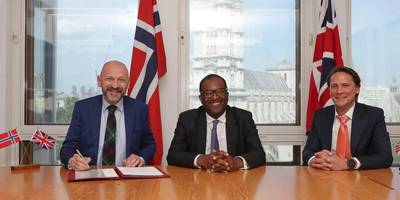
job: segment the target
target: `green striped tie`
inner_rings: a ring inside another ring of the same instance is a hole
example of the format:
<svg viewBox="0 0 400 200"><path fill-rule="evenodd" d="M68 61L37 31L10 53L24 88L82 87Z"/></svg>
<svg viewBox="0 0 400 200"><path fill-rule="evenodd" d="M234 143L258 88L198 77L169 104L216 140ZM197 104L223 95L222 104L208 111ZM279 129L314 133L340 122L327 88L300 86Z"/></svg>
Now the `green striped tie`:
<svg viewBox="0 0 400 200"><path fill-rule="evenodd" d="M115 141L116 125L115 110L118 108L114 105L111 105L107 107L108 111L107 123L106 128L104 142L103 148L102 165L105 166L114 165L115 163Z"/></svg>

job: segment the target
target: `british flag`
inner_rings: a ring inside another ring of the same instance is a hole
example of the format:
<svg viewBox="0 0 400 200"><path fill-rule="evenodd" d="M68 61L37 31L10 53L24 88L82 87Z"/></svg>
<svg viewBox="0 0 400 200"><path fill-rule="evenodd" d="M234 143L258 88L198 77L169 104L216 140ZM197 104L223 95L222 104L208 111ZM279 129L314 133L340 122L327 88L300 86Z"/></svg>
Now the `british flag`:
<svg viewBox="0 0 400 200"><path fill-rule="evenodd" d="M128 95L144 102L148 105L150 126L152 130L156 143L156 151L154 156L152 162L157 165L161 164L162 156L163 152L162 133L160 106L158 80L167 72L165 54L161 29L160 18L156 0L139 0L138 18L137 21L130 73L130 85L128 91Z"/></svg>
<svg viewBox="0 0 400 200"><path fill-rule="evenodd" d="M336 16L334 0L321 0L319 15L319 22L320 26L315 41L315 47L313 59L313 64L311 72L309 90L309 94L307 111L306 128L309 132L311 128L314 111L331 104L329 90L327 83L327 76L335 66L343 66L342 56L338 26L336 22Z"/></svg>
<svg viewBox="0 0 400 200"><path fill-rule="evenodd" d="M5 132L0 134L0 149L4 148L11 145L15 143L17 143L21 141L21 139L18 133L17 129L13 129L13 130Z"/></svg>
<svg viewBox="0 0 400 200"><path fill-rule="evenodd" d="M36 130L36 131L32 137L31 141L39 145L39 147L44 148L48 150L52 149L54 146L56 140L52 137L40 130Z"/></svg>

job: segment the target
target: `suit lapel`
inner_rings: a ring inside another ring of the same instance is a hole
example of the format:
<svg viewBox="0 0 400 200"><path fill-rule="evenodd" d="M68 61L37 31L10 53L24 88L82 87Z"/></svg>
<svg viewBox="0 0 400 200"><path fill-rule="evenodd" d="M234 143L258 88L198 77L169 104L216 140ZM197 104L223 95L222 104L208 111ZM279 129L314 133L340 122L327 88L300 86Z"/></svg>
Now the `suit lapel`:
<svg viewBox="0 0 400 200"><path fill-rule="evenodd" d="M353 114L353 117L351 125L351 150L352 154L354 153L359 142L360 138L362 134L362 131L360 127L365 127L365 123L369 123L367 121L363 120L362 115L363 117L363 111L360 107L358 103L356 103L355 106Z"/></svg>
<svg viewBox="0 0 400 200"><path fill-rule="evenodd" d="M123 101L124 113L125 128L126 148L126 152L131 152L128 150L132 148L130 146L131 144L132 143L127 141L132 141L132 134L129 134L133 132L133 131L134 111L132 106L129 105L132 105L128 103L128 101L124 95Z"/></svg>
<svg viewBox="0 0 400 200"><path fill-rule="evenodd" d="M197 145L197 152L199 152L205 154L206 145L207 131L207 123L205 111L202 106L198 109L199 111L195 124L196 134L197 140L195 141L198 141Z"/></svg>
<svg viewBox="0 0 400 200"><path fill-rule="evenodd" d="M93 104L94 108L94 112L91 112L91 119L93 119L92 127L91 130L93 130L92 133L93 138L95 142L96 147L95 156L96 160L92 162L96 163L97 161L99 144L100 129L102 110L102 95L99 95L98 98L95 99L95 103Z"/></svg>
<svg viewBox="0 0 400 200"><path fill-rule="evenodd" d="M327 136L323 138L325 138L325 140L322 140L322 144L323 149L326 149L331 150L332 146L332 133L333 125L335 117L335 108L334 106L330 106L328 111L327 114L326 118L324 116L323 119L327 119L328 120L321 120L321 127L323 127L322 131L327 133L323 135Z"/></svg>
<svg viewBox="0 0 400 200"><path fill-rule="evenodd" d="M236 118L232 108L228 107L227 106L226 115L226 134L227 150L230 155L236 155L236 151L235 147L237 143L237 139L238 135L237 131L238 131Z"/></svg>

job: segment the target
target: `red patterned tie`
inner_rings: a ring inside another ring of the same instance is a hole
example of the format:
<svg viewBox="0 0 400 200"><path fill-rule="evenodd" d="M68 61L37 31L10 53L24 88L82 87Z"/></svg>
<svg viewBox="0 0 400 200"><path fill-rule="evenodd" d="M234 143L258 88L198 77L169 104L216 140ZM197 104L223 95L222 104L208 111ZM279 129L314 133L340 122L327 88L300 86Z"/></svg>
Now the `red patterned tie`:
<svg viewBox="0 0 400 200"><path fill-rule="evenodd" d="M340 125L337 138L336 152L337 156L341 157L342 158L350 158L351 156L350 148L349 131L347 126L347 122L349 119L350 118L345 115L341 115L343 116L337 116L340 122Z"/></svg>

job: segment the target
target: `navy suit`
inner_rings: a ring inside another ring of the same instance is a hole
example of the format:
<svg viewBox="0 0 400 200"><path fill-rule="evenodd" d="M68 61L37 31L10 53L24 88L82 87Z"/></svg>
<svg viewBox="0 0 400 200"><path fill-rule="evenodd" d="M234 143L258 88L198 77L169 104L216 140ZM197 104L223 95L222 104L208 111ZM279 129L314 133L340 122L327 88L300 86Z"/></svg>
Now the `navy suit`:
<svg viewBox="0 0 400 200"><path fill-rule="evenodd" d="M356 103L354 109L351 127L351 151L352 157L356 157L360 161L361 165L360 169L368 169L383 168L391 166L393 160L392 156L391 145L384 118L384 113L382 109L370 106L364 104ZM334 105L315 111L312 128L303 151L303 159L304 165L307 165L308 160L316 153L324 149L331 151L332 133L332 129L335 116L335 108Z"/></svg>
<svg viewBox="0 0 400 200"><path fill-rule="evenodd" d="M168 164L191 168L195 168L194 163L195 157L199 154L205 154L207 131L206 111L202 106L197 109L188 110L180 114L176 128L174 137L171 143L167 157ZM226 140L228 153L233 156L242 156L246 161L250 168L253 168L265 164L265 153L259 138L258 133L250 112L234 107L230 107L228 106L226 110Z"/></svg>
<svg viewBox="0 0 400 200"><path fill-rule="evenodd" d="M90 165L96 165L97 161L99 144L100 127L102 111L103 95L99 95L94 97L89 98L76 102L72 116L71 123L66 137L60 152L61 160L66 167L68 164L68 160L75 154L77 148L84 156L92 158L91 159ZM152 158L155 151L155 142L150 129L148 119L148 112L147 107L144 103L126 96L124 96L123 101L126 135L126 156L133 154L143 157L146 163Z"/></svg>

